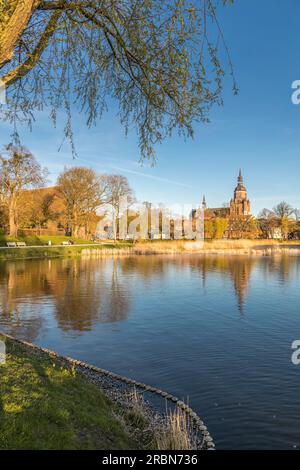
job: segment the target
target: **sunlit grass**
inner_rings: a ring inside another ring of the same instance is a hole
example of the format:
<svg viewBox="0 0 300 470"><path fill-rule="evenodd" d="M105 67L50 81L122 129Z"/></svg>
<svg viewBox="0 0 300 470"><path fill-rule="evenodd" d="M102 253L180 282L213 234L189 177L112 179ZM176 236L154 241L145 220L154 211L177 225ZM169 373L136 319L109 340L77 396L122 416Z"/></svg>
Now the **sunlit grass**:
<svg viewBox="0 0 300 470"><path fill-rule="evenodd" d="M61 243L71 240L76 244L89 244L94 242L84 239L70 237L62 236L48 236L44 235L36 236L38 235L23 236L21 235L17 237L12 237L14 236L0 234L0 246L5 247L7 242L25 242L27 246L36 246L47 245L50 240L52 245L61 245Z"/></svg>
<svg viewBox="0 0 300 470"><path fill-rule="evenodd" d="M23 248L0 248L0 259L43 258L66 257L74 257L78 256L93 257L133 255L170 254L191 253L208 254L212 253L229 254L267 254L271 248L287 249L292 245L300 250L300 240L287 241L267 240L205 240L204 242L188 240L148 240L132 242L130 241L118 241L106 240L99 243L92 243L86 247L87 240L75 239L68 237L53 237L41 236L38 241L26 238L20 239L18 241L26 241L27 247ZM0 235L0 246L5 246L7 241L16 241L13 237L3 236ZM62 246L62 242L71 239L76 245ZM47 246L50 239L53 246ZM39 245L37 247L29 245Z"/></svg>
<svg viewBox="0 0 300 470"><path fill-rule="evenodd" d="M184 240L171 240L139 241L134 244L133 251L140 254L163 253L186 253L193 252L202 253L216 251L244 250L273 248L271 247L280 246L298 245L300 249L300 240L281 242L277 240L247 240L243 239L239 240L205 240L204 242L200 241Z"/></svg>
<svg viewBox="0 0 300 470"><path fill-rule="evenodd" d="M115 406L109 401L99 389L72 371L63 367L54 360L26 353L19 347L9 341L7 345L7 359L5 364L0 366L0 449L130 449L138 448L126 431L124 423L117 418Z"/></svg>

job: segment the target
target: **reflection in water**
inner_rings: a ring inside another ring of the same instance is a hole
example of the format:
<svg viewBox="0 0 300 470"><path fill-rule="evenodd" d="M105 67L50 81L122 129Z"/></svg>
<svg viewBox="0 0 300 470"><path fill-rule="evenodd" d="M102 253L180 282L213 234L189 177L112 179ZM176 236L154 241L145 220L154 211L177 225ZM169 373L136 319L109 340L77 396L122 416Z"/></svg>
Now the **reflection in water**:
<svg viewBox="0 0 300 470"><path fill-rule="evenodd" d="M60 329L67 331L71 330L80 332L91 330L95 323L111 323L127 319L129 307L129 288L124 277L120 278L117 260L103 261L78 259L74 260L66 259L62 260L19 261L0 263L0 305L2 321L9 327L9 332L32 340L36 338L43 323L42 306L46 303L52 306L54 316Z"/></svg>
<svg viewBox="0 0 300 470"><path fill-rule="evenodd" d="M179 397L189 397L190 404L204 417L219 448L285 448L300 447L299 428L300 418L299 369L291 363L291 342L299 338L300 326L299 304L300 258L295 256L258 257L180 255L124 257L117 259L65 259L0 262L0 329L67 355L73 356L99 366L172 392Z"/></svg>
<svg viewBox="0 0 300 470"><path fill-rule="evenodd" d="M196 275L203 281L199 288L205 289L213 277L217 274L231 280L237 298L238 310L242 313L246 300L252 271L260 260L254 257L214 256L152 256L126 257L118 259L65 259L0 262L0 305L2 321L8 328L9 332L34 341L43 325L44 318L41 314L44 302L51 305L58 326L61 330L82 332L91 330L96 323L112 323L126 320L130 310L130 303L139 282L146 283L153 279L161 281L177 273L179 277L184 270ZM268 257L260 267L265 277L276 276L280 283L288 282L290 274L300 270L300 266L296 257L290 256Z"/></svg>
<svg viewBox="0 0 300 470"><path fill-rule="evenodd" d="M32 342L37 336L42 324L42 318L35 309L35 313L30 309L26 309L26 298L30 298L30 302L34 302L38 308L38 303L36 300L44 293L37 287L42 283L42 279L37 283L34 277L26 275L26 267L27 265L25 261L17 262L0 263L0 277L1 281L0 288L0 309L2 320L7 327L6 331L11 334L26 338ZM43 273L36 273L36 275L41 274L42 277ZM21 299L22 306L21 307L19 299Z"/></svg>
<svg viewBox="0 0 300 470"><path fill-rule="evenodd" d="M250 280L252 270L256 263L257 259L250 257L219 256L217 257L207 256L205 257L192 257L189 259L183 258L183 264L189 264L193 270L197 270L201 272L202 284L204 288L209 282L209 278L216 273L219 273L231 279L237 298L239 311L242 313L246 298Z"/></svg>

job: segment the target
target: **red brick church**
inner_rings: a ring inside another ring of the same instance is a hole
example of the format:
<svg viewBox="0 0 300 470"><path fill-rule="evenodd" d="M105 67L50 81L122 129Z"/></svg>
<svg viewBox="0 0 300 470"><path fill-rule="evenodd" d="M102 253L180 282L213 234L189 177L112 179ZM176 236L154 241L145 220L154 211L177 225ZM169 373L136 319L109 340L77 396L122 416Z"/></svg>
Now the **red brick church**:
<svg viewBox="0 0 300 470"><path fill-rule="evenodd" d="M214 208L208 208L206 201L205 196L203 196L202 207L205 211L205 217L209 218L212 217L221 217L226 218L233 217L247 217L251 215L251 205L247 195L247 190L245 186L241 170L240 169L237 181L237 185L234 191L234 195L230 202L228 207Z"/></svg>

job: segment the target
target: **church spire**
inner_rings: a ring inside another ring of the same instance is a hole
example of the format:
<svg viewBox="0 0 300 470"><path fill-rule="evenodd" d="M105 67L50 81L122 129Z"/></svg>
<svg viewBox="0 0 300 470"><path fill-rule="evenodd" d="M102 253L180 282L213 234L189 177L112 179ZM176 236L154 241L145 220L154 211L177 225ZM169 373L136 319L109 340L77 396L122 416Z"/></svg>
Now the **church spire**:
<svg viewBox="0 0 300 470"><path fill-rule="evenodd" d="M247 197L247 190L244 183L242 172L240 168L239 173L237 180L237 185L234 191L234 197L230 204L230 215L239 216L250 216L250 203Z"/></svg>
<svg viewBox="0 0 300 470"><path fill-rule="evenodd" d="M243 179L241 167L239 171L238 182L239 184L243 184Z"/></svg>
<svg viewBox="0 0 300 470"><path fill-rule="evenodd" d="M207 209L207 207L205 195L203 195L202 205L202 209L205 210Z"/></svg>

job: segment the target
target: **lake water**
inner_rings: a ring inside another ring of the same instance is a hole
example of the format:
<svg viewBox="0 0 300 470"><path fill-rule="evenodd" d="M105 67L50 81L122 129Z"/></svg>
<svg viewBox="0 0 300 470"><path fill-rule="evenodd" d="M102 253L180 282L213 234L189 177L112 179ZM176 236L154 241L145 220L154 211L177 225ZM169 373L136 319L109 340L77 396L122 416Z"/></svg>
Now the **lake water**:
<svg viewBox="0 0 300 470"><path fill-rule="evenodd" d="M188 401L204 420L218 448L250 449L255 448L300 448L300 367L291 363L291 343L300 337L300 258L295 256L261 258L257 257L179 255L175 256L144 256L115 259L66 259L0 262L0 330L49 348L164 389Z"/></svg>

